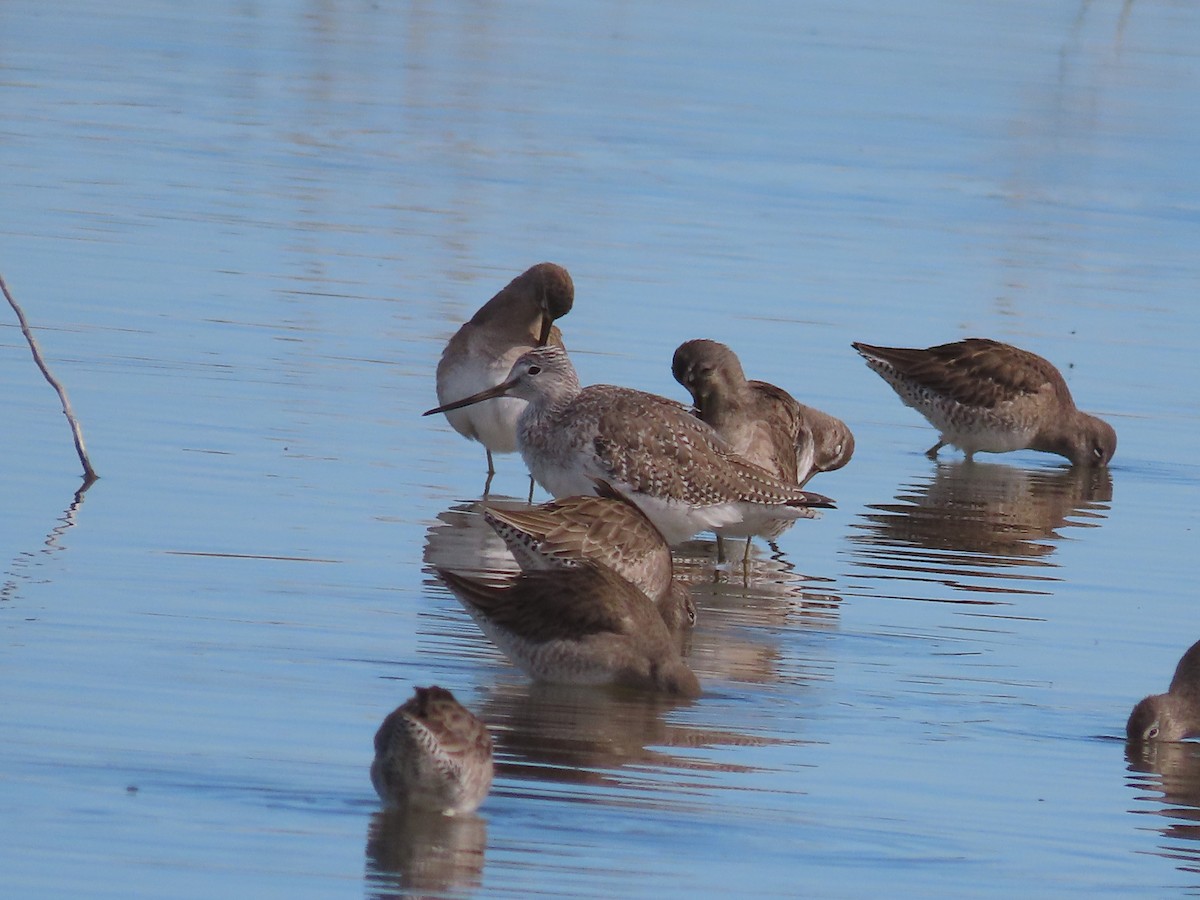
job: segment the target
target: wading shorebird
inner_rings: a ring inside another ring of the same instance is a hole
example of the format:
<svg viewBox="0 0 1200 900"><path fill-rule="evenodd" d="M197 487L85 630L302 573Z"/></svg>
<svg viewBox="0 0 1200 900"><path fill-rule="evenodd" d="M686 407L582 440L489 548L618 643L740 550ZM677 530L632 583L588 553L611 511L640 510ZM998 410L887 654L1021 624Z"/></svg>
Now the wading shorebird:
<svg viewBox="0 0 1200 900"><path fill-rule="evenodd" d="M503 382L516 360L527 350L549 344L562 347L561 334L553 322L571 311L574 298L573 282L567 270L552 263L539 263L518 276L483 306L451 338L444 350L436 370L436 390L439 403L446 405ZM461 435L484 444L488 470L485 496L494 475L493 453L513 453L516 449L516 422L526 404L523 400L512 398L500 398L475 407L447 411L446 416L452 427Z"/></svg>
<svg viewBox="0 0 1200 900"><path fill-rule="evenodd" d="M1200 737L1200 642L1196 642L1186 651L1179 662L1167 692L1146 697L1135 706L1127 722L1126 734L1129 742L1175 742L1194 737Z"/></svg>
<svg viewBox="0 0 1200 900"><path fill-rule="evenodd" d="M699 682L680 654L676 637L669 632L655 604L632 584L603 566L588 562L575 567L524 572L502 586L491 585L447 570L435 570L487 636L523 671L538 682L575 685L613 685L689 698L700 696Z"/></svg>
<svg viewBox="0 0 1200 900"><path fill-rule="evenodd" d="M1080 466L1104 466L1113 457L1117 442L1115 430L1103 420L1078 410L1060 372L1047 360L1031 352L990 339L972 338L922 349L880 347L856 342L851 345L866 359L868 365L892 386L903 402L917 410L940 432L939 441L926 452L931 459L947 444L961 448L969 461L976 452L1001 452L1028 449L1058 454Z"/></svg>
<svg viewBox="0 0 1200 900"><path fill-rule="evenodd" d="M473 812L488 794L493 778L493 744L486 727L447 690L432 686L415 689L414 696L387 716L374 737L375 757L370 770L372 783L384 804L410 810L421 810L455 815Z"/></svg>
<svg viewBox="0 0 1200 900"><path fill-rule="evenodd" d="M547 346L524 353L503 383L453 404L427 411L425 416L502 396L514 396L529 401L517 424L517 446L534 479L557 498L595 493L594 478L601 478L632 499L652 521L669 544L676 544L700 532L741 523L754 534L770 520L810 516L812 507L833 507L829 498L801 490L736 455L712 429L674 401L641 391L602 384L581 388L573 366L562 347Z"/></svg>
<svg viewBox="0 0 1200 900"><path fill-rule="evenodd" d="M602 479L595 479L596 496L573 496L529 508L513 509L490 507L483 512L484 518L504 541L524 572L573 567L589 561L605 566L634 585L655 603L673 634L695 625L696 611L688 588L675 580L671 551L661 534L639 507Z"/></svg>
<svg viewBox="0 0 1200 900"><path fill-rule="evenodd" d="M676 349L672 362L672 375L691 394L697 415L727 441L734 451L787 483L803 486L817 473L842 468L852 457L855 439L843 421L797 401L787 391L767 382L747 379L737 356L727 345L704 339L686 341ZM745 561L749 559L750 541L744 529L736 527L717 531L719 560L724 558L722 540L724 536L747 538ZM777 521L758 533L770 540L776 537L792 523Z"/></svg>

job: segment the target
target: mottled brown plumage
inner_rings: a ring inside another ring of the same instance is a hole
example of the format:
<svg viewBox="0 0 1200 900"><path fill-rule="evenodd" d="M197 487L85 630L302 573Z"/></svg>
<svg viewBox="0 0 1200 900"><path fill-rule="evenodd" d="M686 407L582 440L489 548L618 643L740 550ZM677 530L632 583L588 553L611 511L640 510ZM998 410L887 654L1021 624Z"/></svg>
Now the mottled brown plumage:
<svg viewBox="0 0 1200 900"><path fill-rule="evenodd" d="M697 416L716 431L738 455L762 467L784 482L802 487L815 473L843 467L853 453L854 443L850 431L842 421L798 402L786 391L770 383L746 378L738 356L727 346L711 340L699 339L685 342L676 349L672 362L673 377L691 393ZM745 537L757 533L771 540L791 525L789 521L766 522L760 530L752 532L737 526L718 529L718 544L724 536ZM746 546L747 559L751 545Z"/></svg>
<svg viewBox="0 0 1200 900"><path fill-rule="evenodd" d="M1028 351L993 340L972 338L923 349L893 348L854 343L853 347L865 358L869 366L891 384L905 404L919 410L941 433L939 441L927 453L933 458L946 443L961 447L969 458L976 452L1003 452L1027 448L1062 455L1077 465L1106 465L1116 450L1116 432L1104 421L1078 410L1060 372L1050 362Z"/></svg>
<svg viewBox="0 0 1200 900"><path fill-rule="evenodd" d="M720 434L738 454L761 466L784 481L802 485L818 472L835 470L845 465L853 454L854 444L851 432L841 420L799 402L788 392L770 383L746 378L739 359L726 345L710 340L699 339L685 342L675 352L672 363L672 374L691 394L698 416Z"/></svg>
<svg viewBox="0 0 1200 900"><path fill-rule="evenodd" d="M513 395L530 401L518 423L516 442L535 480L557 498L594 493L594 478L602 478L631 497L672 545L701 531L741 523L755 532L763 521L807 515L810 507L833 505L828 498L803 491L733 453L722 438L678 403L649 393L607 385L582 388L564 349L547 345L522 355L503 384L454 404L428 411L426 415L500 396Z"/></svg>
<svg viewBox="0 0 1200 900"><path fill-rule="evenodd" d="M437 366L436 387L439 403L447 404L501 383L523 352L543 344L562 345L561 335L552 322L571 311L575 292L572 280L566 269L551 263L539 263L514 279L483 306L450 339ZM494 472L492 453L510 453L516 450L516 422L526 403L520 399L502 398L478 406L446 412L447 419L458 433L485 445L489 476Z"/></svg>
<svg viewBox="0 0 1200 900"><path fill-rule="evenodd" d="M415 689L414 696L387 716L375 735L375 758L371 767L371 781L380 797L386 804L406 809L439 812L451 815L473 812L489 792L493 775L492 740L485 726L448 691L436 686Z"/></svg>
<svg viewBox="0 0 1200 900"><path fill-rule="evenodd" d="M606 482L597 478L596 489L599 496L574 496L530 508L510 509L492 507L484 510L484 518L504 540L524 571L577 566L588 560L606 566L630 582L655 602L669 629L677 631L695 624L695 608L687 589L673 580L673 563L669 547L656 527L635 504Z"/></svg>
<svg viewBox="0 0 1200 900"><path fill-rule="evenodd" d="M1185 652L1178 664L1167 692L1146 697L1135 706L1127 723L1127 739L1132 742L1172 742L1200 736L1200 640Z"/></svg>
<svg viewBox="0 0 1200 900"><path fill-rule="evenodd" d="M436 570L478 625L516 665L537 681L564 684L593 685L613 684L685 697L697 697L701 691L695 675L680 656L677 644L652 601L630 583L605 567L584 562L577 567L521 573L504 586L495 586L446 570Z"/></svg>

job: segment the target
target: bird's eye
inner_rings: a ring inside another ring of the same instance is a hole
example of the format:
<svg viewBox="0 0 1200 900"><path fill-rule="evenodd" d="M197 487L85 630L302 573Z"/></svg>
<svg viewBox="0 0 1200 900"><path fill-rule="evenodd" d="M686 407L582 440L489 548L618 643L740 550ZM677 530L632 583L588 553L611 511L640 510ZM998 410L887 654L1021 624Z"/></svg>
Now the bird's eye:
<svg viewBox="0 0 1200 900"><path fill-rule="evenodd" d="M537 365L531 365L526 372L530 375L538 375L541 371L541 367Z"/></svg>
<svg viewBox="0 0 1200 900"><path fill-rule="evenodd" d="M1096 459L1102 459L1104 453L1103 448L1098 445L1093 447L1093 454Z"/></svg>
<svg viewBox="0 0 1200 900"><path fill-rule="evenodd" d="M689 624L694 625L696 621L696 612L694 608L688 608L687 612Z"/></svg>
<svg viewBox="0 0 1200 900"><path fill-rule="evenodd" d="M1156 724L1147 729L1145 736L1149 741L1157 738L1160 730L1158 725Z"/></svg>

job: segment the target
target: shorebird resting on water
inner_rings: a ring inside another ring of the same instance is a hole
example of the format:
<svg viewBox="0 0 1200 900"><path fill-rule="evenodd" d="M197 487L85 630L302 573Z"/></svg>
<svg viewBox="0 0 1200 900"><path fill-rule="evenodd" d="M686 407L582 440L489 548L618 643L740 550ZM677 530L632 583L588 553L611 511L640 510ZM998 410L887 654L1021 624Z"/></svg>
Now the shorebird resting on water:
<svg viewBox="0 0 1200 900"><path fill-rule="evenodd" d="M765 381L747 380L737 355L727 346L711 340L699 339L685 342L676 349L672 362L673 377L690 392L698 416L726 440L735 452L786 482L802 486L818 472L837 470L847 463L854 452L854 438L843 421L797 401L786 391ZM718 559L724 559L722 537L747 537L745 561L749 559L750 541L745 529L735 526L717 531ZM785 521L770 523L759 533L770 541L792 524Z"/></svg>
<svg viewBox="0 0 1200 900"><path fill-rule="evenodd" d="M371 781L380 797L386 804L409 810L421 810L454 815L473 812L488 794L493 778L493 744L486 727L447 690L433 686L415 689L414 696L387 716L375 735L375 757L371 767Z"/></svg>
<svg viewBox="0 0 1200 900"><path fill-rule="evenodd" d="M529 402L517 423L517 445L534 479L556 498L595 493L594 478L602 478L636 503L672 545L701 532L740 524L754 534L772 520L808 516L810 508L833 506L828 498L801 490L736 455L714 431L679 404L656 395L606 384L581 388L573 366L562 347L547 346L524 353L503 383L460 401L425 412L425 416L502 396L516 396Z"/></svg>
<svg viewBox="0 0 1200 900"><path fill-rule="evenodd" d="M514 279L482 307L450 339L437 366L436 389L439 403L448 404L499 384L506 378L516 360L527 350L548 344L562 346L561 334L553 322L571 311L574 298L573 282L566 269L551 263L539 263ZM475 407L451 410L446 413L449 423L461 435L484 444L489 475L484 492L486 496L494 473L493 453L513 453L516 449L515 424L525 405L524 401L513 398L501 398Z"/></svg>
<svg viewBox="0 0 1200 900"><path fill-rule="evenodd" d="M941 433L938 442L926 452L931 459L948 443L963 449L969 461L976 452L1001 452L1029 449L1059 454L1079 466L1106 466L1116 450L1116 431L1103 420L1078 410L1062 375L1050 362L1031 352L990 339L972 338L923 349L893 348L853 343L868 365L892 386L904 403L920 412Z"/></svg>

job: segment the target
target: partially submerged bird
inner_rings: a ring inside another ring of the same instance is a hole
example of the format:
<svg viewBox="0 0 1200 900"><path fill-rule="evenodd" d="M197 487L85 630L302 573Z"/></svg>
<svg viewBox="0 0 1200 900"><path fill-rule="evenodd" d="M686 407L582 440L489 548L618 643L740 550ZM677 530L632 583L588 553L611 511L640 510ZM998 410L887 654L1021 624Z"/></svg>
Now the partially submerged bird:
<svg viewBox="0 0 1200 900"><path fill-rule="evenodd" d="M833 506L828 498L801 490L736 455L712 429L671 400L645 392L608 385L582 387L564 349L548 345L523 354L505 382L463 400L427 411L426 415L466 406L496 397L515 396L529 401L517 424L517 445L535 480L557 498L594 493L594 478L603 478L636 503L672 545L701 532L739 523L754 533L769 521L810 515L809 508Z"/></svg>
<svg viewBox="0 0 1200 900"><path fill-rule="evenodd" d="M1008 344L981 338L971 338L924 349L890 348L856 342L852 344L872 368L892 386L905 404L919 411L941 433L938 442L926 452L932 459L947 443L961 448L970 460L976 452L1004 452L1026 448L1066 456L1074 465L1105 466L1115 453L1117 441L1114 429L1101 419L1078 410L1060 371L1044 358Z"/></svg>
<svg viewBox="0 0 1200 900"><path fill-rule="evenodd" d="M1146 697L1135 706L1127 722L1126 734L1129 742L1176 742L1192 737L1200 737L1200 640L1185 652L1178 664L1167 692Z"/></svg>
<svg viewBox="0 0 1200 900"><path fill-rule="evenodd" d="M523 571L576 567L587 560L605 566L629 581L655 603L672 633L695 625L696 611L689 590L675 579L671 552L660 532L638 506L602 479L596 479L596 496L573 496L529 508L513 509L490 507L484 511L484 518L503 539Z"/></svg>
<svg viewBox="0 0 1200 900"><path fill-rule="evenodd" d="M679 653L678 646L653 602L633 585L604 566L586 562L571 568L525 572L504 586L496 586L440 568L436 571L483 631L523 671L538 682L581 685L614 685L688 698L700 696L699 681Z"/></svg>
<svg viewBox="0 0 1200 900"><path fill-rule="evenodd" d="M473 812L488 794L493 778L492 741L486 727L447 690L432 686L415 688L414 696L387 716L374 737L375 757L371 767L371 781L383 803L408 810L420 810L455 815Z"/></svg>
<svg viewBox="0 0 1200 900"><path fill-rule="evenodd" d="M737 355L727 346L711 340L699 339L685 342L676 349L672 362L672 376L690 392L698 417L713 428L742 457L758 465L785 482L802 486L818 472L835 470L847 464L853 453L855 440L843 421L796 401L787 391L767 382L747 379ZM735 526L717 530L719 558L723 558L722 536L747 537L746 559L751 549L746 531ZM790 522L775 522L758 532L769 539L778 536Z"/></svg>
<svg viewBox="0 0 1200 900"><path fill-rule="evenodd" d="M535 265L514 279L482 307L450 339L437 366L436 387L439 403L448 404L498 384L506 378L516 360L527 350L548 344L562 346L561 334L553 322L571 311L574 298L573 281L565 268L548 262ZM524 401L513 398L500 398L474 407L447 411L447 420L460 435L483 443L487 457L489 485L494 471L492 453L510 453L516 450L515 424L525 405Z"/></svg>

